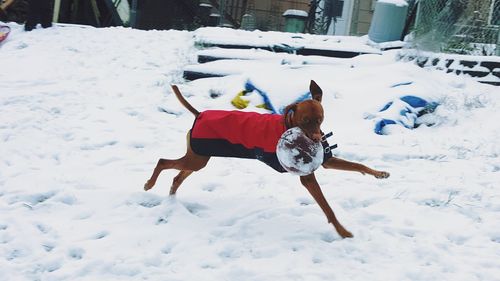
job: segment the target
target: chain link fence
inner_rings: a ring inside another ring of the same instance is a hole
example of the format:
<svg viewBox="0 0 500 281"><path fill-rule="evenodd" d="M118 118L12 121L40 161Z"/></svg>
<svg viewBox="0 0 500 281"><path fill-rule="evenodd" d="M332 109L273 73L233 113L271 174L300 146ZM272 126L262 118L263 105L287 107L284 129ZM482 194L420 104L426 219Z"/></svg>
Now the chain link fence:
<svg viewBox="0 0 500 281"><path fill-rule="evenodd" d="M469 55L483 55L485 56L500 55L500 40L499 36L500 28L500 0L420 0L413 3L417 15L413 31L415 48L420 50L436 52L451 53Z"/></svg>

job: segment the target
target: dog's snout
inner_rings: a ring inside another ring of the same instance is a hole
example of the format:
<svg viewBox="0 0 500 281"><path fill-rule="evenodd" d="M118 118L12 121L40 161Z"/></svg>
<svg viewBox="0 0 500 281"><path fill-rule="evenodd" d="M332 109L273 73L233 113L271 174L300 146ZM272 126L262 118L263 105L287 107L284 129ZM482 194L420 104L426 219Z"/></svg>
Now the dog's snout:
<svg viewBox="0 0 500 281"><path fill-rule="evenodd" d="M316 142L316 143L321 141L322 135L319 133L314 133L310 134L306 134L312 141Z"/></svg>
<svg viewBox="0 0 500 281"><path fill-rule="evenodd" d="M321 134L315 134L312 139L314 142L320 142L321 140Z"/></svg>

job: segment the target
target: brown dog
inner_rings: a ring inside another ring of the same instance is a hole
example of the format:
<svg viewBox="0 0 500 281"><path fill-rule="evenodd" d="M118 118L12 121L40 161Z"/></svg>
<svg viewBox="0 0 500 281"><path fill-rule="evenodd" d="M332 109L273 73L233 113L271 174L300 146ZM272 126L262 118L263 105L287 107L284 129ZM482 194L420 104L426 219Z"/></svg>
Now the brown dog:
<svg viewBox="0 0 500 281"><path fill-rule="evenodd" d="M176 85L171 87L179 100L196 118L193 128L188 132L187 152L182 158L174 160L160 159L157 164L151 177L144 186L144 190L149 190L154 186L159 175L164 169L176 169L181 171L174 179L170 190L171 195L175 194L180 185L190 174L205 167L211 156L235 157L259 159L281 173L286 171L277 163L275 149L278 139L285 130L294 127L300 127L310 139L316 142L320 142L322 138L320 126L323 121L322 90L315 82L311 80L310 91L313 99L290 105L286 108L283 115L264 114L236 111L209 111L199 112L185 100ZM340 224L324 196L313 172L309 175L300 177L301 182L319 205L325 214L329 223L333 224L339 235L344 238L354 236ZM344 160L334 157L330 154L321 165L325 168L359 172L363 174L370 174L377 178L389 178L389 173L372 169L364 165ZM256 135L261 135L253 143L249 142Z"/></svg>

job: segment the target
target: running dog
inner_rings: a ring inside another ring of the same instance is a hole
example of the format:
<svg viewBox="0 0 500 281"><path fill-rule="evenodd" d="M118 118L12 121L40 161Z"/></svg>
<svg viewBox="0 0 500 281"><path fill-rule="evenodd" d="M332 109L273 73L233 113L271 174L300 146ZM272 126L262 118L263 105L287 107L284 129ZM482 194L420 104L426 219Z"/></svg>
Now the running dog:
<svg viewBox="0 0 500 281"><path fill-rule="evenodd" d="M293 127L298 127L302 129L306 136L315 142L322 142L323 147L328 147L327 141L322 140L323 134L320 128L324 117L324 112L321 104L322 98L322 90L315 82L311 80L310 89L312 99L292 104L286 107L283 115L273 114L261 114L253 112L210 110L199 112L183 97L177 86L173 85L172 89L181 104L195 116L194 125L187 135L187 152L183 157L174 160L166 159L159 159L151 177L144 186L145 191L153 188L160 173L167 169L175 169L181 172L174 178L169 194L174 195L184 180L195 171L205 168L211 156L257 159L265 163L279 172L287 172L279 163L276 154L276 146L279 139L286 130ZM333 224L338 234L343 238L349 238L354 236L341 225L324 196L313 172L311 175L301 176L300 181L309 192L324 212L329 222ZM358 172L371 175L377 178L388 178L390 173L372 169L362 164L344 160L333 156L330 150L324 150L329 152L325 153L322 166L327 169L334 169Z"/></svg>

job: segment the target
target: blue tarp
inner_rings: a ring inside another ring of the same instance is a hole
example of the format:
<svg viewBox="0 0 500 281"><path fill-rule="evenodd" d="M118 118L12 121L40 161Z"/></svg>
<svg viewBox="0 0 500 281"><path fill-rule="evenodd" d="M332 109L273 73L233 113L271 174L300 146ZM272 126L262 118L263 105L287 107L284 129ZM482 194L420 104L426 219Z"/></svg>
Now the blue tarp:
<svg viewBox="0 0 500 281"><path fill-rule="evenodd" d="M248 92L252 92L254 91L258 93L263 99L265 106L273 112L271 113L278 114L283 114L284 110L286 106L278 106L274 104L273 103L266 92L258 88L249 80L245 83L245 91ZM311 94L308 90L306 93L304 93L297 98L295 99L294 103L313 98Z"/></svg>
<svg viewBox="0 0 500 281"><path fill-rule="evenodd" d="M404 126L406 128L411 129L415 128L419 125L418 118L425 114L433 112L439 104L435 102L429 102L419 97L409 95L401 97L397 100L387 103L379 112L378 116L390 115L385 113L391 111L392 115L391 118L384 117L380 117L375 124L374 132L380 135L384 135L384 127L388 125L396 124Z"/></svg>

